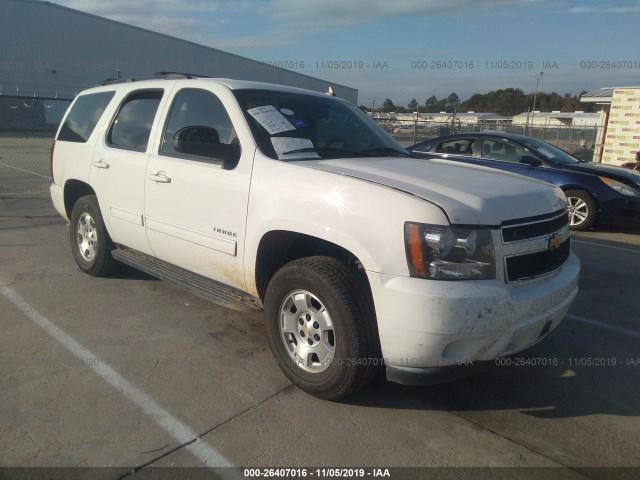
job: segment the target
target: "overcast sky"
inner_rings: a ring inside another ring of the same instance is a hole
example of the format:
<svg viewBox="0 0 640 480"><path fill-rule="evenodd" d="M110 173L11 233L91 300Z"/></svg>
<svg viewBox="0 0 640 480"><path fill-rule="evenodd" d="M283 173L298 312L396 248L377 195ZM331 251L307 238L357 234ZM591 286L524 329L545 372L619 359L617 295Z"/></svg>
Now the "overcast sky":
<svg viewBox="0 0 640 480"><path fill-rule="evenodd" d="M441 98L454 91L464 100L474 93L511 87L533 93L536 85L535 74L543 70L540 91L576 94L604 86L640 86L639 22L640 0L630 0L277 0L53 0L58 4L199 43L261 61L275 62L292 70L356 88L359 92L359 103L370 106L374 100L378 107L387 96L400 106L415 98L422 104L431 95Z"/></svg>

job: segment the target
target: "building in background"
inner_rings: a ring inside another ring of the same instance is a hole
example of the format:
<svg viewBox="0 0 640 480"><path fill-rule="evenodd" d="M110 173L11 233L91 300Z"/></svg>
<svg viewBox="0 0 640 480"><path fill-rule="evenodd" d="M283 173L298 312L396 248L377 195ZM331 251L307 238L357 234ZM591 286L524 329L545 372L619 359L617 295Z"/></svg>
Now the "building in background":
<svg viewBox="0 0 640 480"><path fill-rule="evenodd" d="M581 102L594 103L600 106L601 121L604 126L601 130L595 147L595 155L604 163L618 165L622 163L634 161L636 152L640 150L640 87L604 87L581 96Z"/></svg>
<svg viewBox="0 0 640 480"><path fill-rule="evenodd" d="M512 125L526 125L540 127L597 127L600 123L600 114L580 111L572 112L562 112L558 111L546 112L535 111L522 113L513 117Z"/></svg>
<svg viewBox="0 0 640 480"><path fill-rule="evenodd" d="M161 71L184 72L221 77L281 84L324 92L331 86L337 96L357 104L357 90L325 80L271 66L264 63L194 43L46 2L31 0L0 0L0 112L0 126L8 118L15 120L14 127L19 129L57 124L70 100L80 91L108 78L127 78L145 76Z"/></svg>

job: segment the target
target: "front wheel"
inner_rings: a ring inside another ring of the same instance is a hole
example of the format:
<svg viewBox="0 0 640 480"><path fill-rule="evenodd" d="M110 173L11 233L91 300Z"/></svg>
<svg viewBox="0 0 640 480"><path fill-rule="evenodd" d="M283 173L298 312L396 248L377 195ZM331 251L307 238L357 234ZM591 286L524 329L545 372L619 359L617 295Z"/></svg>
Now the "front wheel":
<svg viewBox="0 0 640 480"><path fill-rule="evenodd" d="M371 380L382 363L379 352L377 332L372 304L362 279L358 277L341 261L328 257L310 257L294 261L282 267L271 279L265 297L265 318L270 347L283 372L293 383L306 392L323 399L333 400L349 395L363 386Z"/></svg>
<svg viewBox="0 0 640 480"><path fill-rule="evenodd" d="M595 202L589 193L581 190L569 190L565 192L569 206L569 212L570 228L573 230L579 231L588 229L595 225L597 217L597 210Z"/></svg>
<svg viewBox="0 0 640 480"><path fill-rule="evenodd" d="M93 276L104 276L114 272L122 265L112 257L111 252L115 247L106 229L96 196L91 195L82 197L74 204L70 220L70 240L73 256L79 268L84 272Z"/></svg>

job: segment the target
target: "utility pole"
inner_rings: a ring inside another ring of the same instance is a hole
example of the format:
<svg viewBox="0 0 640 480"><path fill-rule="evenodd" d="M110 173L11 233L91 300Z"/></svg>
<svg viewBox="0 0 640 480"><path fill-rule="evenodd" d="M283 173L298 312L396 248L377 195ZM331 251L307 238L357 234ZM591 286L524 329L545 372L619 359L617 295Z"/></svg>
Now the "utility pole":
<svg viewBox="0 0 640 480"><path fill-rule="evenodd" d="M456 118L457 108L458 107L454 106L451 123L451 133L453 134L457 133L456 122Z"/></svg>
<svg viewBox="0 0 640 480"><path fill-rule="evenodd" d="M534 119L536 106L537 96L539 86L539 82L542 77L545 74L542 71L537 74L534 74L534 78L536 79L536 86L534 96L533 107L531 119L532 126L533 128L534 123Z"/></svg>

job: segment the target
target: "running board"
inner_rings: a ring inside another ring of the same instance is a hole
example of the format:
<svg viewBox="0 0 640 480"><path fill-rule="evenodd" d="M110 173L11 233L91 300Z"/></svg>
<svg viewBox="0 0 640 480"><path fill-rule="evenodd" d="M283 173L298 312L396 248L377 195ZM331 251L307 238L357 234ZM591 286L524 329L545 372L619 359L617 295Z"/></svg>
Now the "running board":
<svg viewBox="0 0 640 480"><path fill-rule="evenodd" d="M135 250L120 246L112 252L112 256L117 260L162 280L176 285L198 296L230 309L244 313L254 312L263 308L261 301L237 289L189 271L146 254Z"/></svg>

